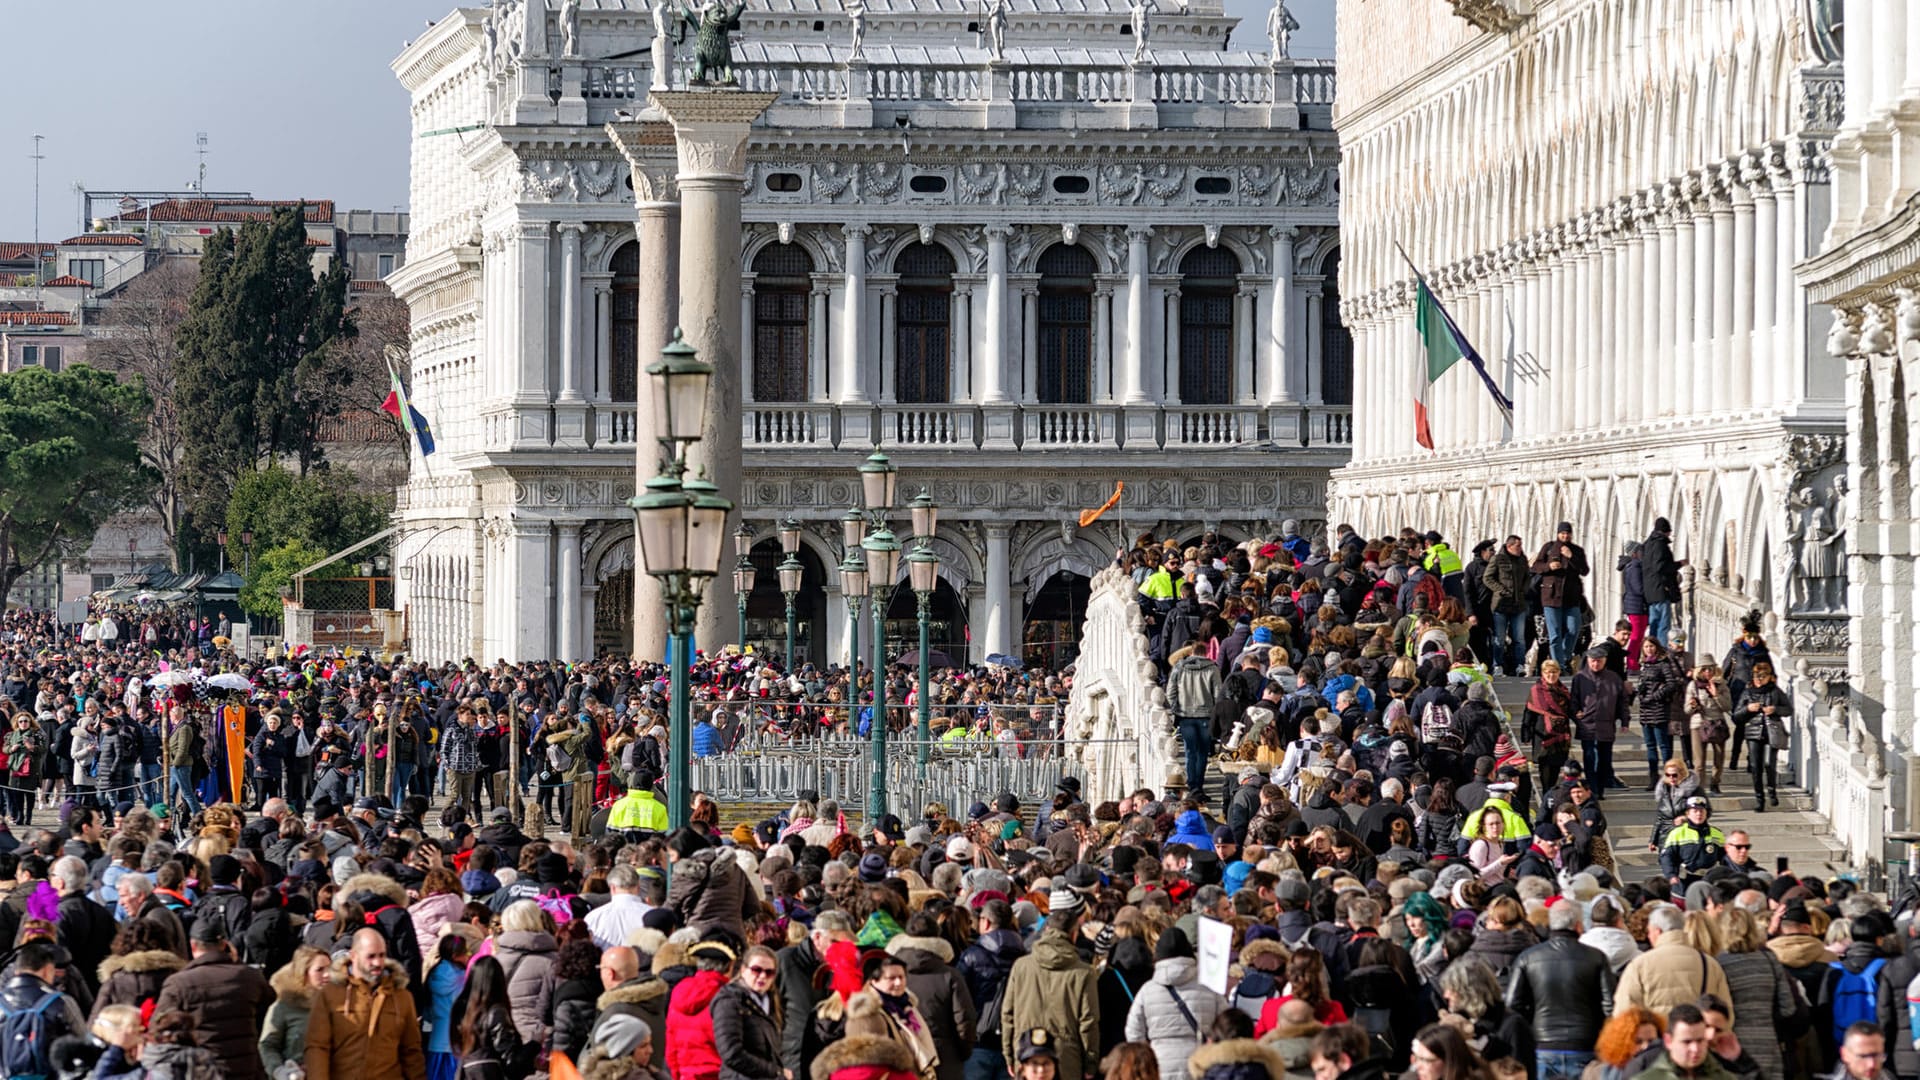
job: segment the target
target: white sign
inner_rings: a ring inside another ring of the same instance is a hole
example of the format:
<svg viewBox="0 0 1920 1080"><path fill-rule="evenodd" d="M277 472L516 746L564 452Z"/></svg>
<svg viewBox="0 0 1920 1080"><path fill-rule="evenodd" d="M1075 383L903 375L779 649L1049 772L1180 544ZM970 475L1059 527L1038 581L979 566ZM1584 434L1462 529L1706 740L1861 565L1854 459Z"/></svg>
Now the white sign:
<svg viewBox="0 0 1920 1080"><path fill-rule="evenodd" d="M1229 924L1202 915L1198 920L1198 941L1196 945L1198 968L1198 982L1224 997L1228 991L1232 928Z"/></svg>

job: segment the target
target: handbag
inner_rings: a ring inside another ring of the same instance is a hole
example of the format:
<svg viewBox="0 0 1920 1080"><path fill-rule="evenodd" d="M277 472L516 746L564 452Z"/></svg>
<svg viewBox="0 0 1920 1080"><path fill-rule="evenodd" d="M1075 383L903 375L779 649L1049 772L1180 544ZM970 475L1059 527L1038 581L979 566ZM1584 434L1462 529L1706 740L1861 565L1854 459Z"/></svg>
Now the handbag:
<svg viewBox="0 0 1920 1080"><path fill-rule="evenodd" d="M1791 733L1784 721L1777 716L1767 717L1765 723L1767 744L1771 749L1784 750L1790 748Z"/></svg>

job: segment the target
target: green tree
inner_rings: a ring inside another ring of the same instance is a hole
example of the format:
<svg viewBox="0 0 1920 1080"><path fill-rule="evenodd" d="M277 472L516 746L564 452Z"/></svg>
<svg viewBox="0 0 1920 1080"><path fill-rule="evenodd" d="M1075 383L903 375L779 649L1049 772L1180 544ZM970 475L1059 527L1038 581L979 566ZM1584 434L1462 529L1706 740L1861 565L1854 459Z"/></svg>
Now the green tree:
<svg viewBox="0 0 1920 1080"><path fill-rule="evenodd" d="M327 551L298 540L293 540L267 550L254 560L253 576L241 590L239 600L241 607L253 614L278 617L283 609L281 590L291 588L294 574L326 557Z"/></svg>
<svg viewBox="0 0 1920 1080"><path fill-rule="evenodd" d="M385 527L392 505L391 492L370 493L356 489L350 477L333 469L321 468L302 476L274 462L264 468L241 475L226 506L225 527L231 537L253 531L256 548L271 548L293 541L321 549L323 555L348 547Z"/></svg>
<svg viewBox="0 0 1920 1080"><path fill-rule="evenodd" d="M176 338L179 365L173 390L182 434L181 458L188 478L190 530L204 542L224 519L227 500L242 475L281 455L292 459L302 475L320 462L319 428L339 413L355 383L349 345L356 331L346 311L347 273L342 264L315 275L302 207L274 211L270 220L248 222L237 231L221 229L206 241L190 310Z"/></svg>
<svg viewBox="0 0 1920 1080"><path fill-rule="evenodd" d="M44 561L85 547L102 521L147 499L157 479L142 459L139 442L153 404L140 380L121 383L108 373L85 365L74 365L56 373L37 367L0 375L0 605L21 576Z"/></svg>

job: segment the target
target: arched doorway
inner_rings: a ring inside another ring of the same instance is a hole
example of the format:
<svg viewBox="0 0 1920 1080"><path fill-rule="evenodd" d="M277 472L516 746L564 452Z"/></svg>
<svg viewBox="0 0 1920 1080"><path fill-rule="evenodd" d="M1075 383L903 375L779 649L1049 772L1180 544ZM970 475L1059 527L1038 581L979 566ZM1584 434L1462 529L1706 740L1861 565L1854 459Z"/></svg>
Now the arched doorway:
<svg viewBox="0 0 1920 1080"><path fill-rule="evenodd" d="M636 586L633 567L627 567L603 579L595 596L593 652L596 656L611 653L622 655L630 653L633 647L633 608Z"/></svg>
<svg viewBox="0 0 1920 1080"><path fill-rule="evenodd" d="M1234 311L1240 268L1238 259L1229 249L1200 247L1191 250L1180 263L1180 403L1186 405L1225 405L1233 401L1234 331Z"/></svg>
<svg viewBox="0 0 1920 1080"><path fill-rule="evenodd" d="M759 653L782 658L786 648L785 598L780 589L778 565L785 560L777 536L757 543L749 556L756 570L754 589L748 599L746 641ZM826 572L820 558L803 543L797 556L803 568L801 589L796 598L795 654L799 663L824 664L826 655Z"/></svg>
<svg viewBox="0 0 1920 1080"><path fill-rule="evenodd" d="M1056 244L1041 255L1037 265L1041 276L1038 289L1036 346L1037 400L1042 404L1083 404L1092 401L1092 310L1095 264L1092 254L1078 245Z"/></svg>
<svg viewBox="0 0 1920 1080"><path fill-rule="evenodd" d="M771 244L757 253L752 263L754 332L753 351L753 400L760 402L802 402L808 400L809 327L808 322L812 283L813 261L805 249L796 244Z"/></svg>
<svg viewBox="0 0 1920 1080"><path fill-rule="evenodd" d="M943 576L938 580L931 600L929 647L946 653L957 664L966 664L968 641L968 622L965 602ZM890 662L904 653L918 647L917 595L903 581L890 598L887 610L887 656Z"/></svg>
<svg viewBox="0 0 1920 1080"><path fill-rule="evenodd" d="M1077 657L1085 613L1091 594L1091 580L1083 575L1067 569L1052 574L1028 605L1023 631L1023 660L1030 667L1037 666L1049 671L1059 671Z"/></svg>

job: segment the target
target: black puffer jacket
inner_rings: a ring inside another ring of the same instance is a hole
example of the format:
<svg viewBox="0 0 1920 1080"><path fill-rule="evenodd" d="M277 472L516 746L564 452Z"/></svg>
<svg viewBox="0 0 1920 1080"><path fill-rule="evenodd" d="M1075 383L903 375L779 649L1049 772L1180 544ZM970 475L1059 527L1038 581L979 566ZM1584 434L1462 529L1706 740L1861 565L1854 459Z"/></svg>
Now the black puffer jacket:
<svg viewBox="0 0 1920 1080"><path fill-rule="evenodd" d="M783 1071L779 1024L739 982L730 982L715 994L708 1008L712 1018L714 1046L721 1061L720 1080L781 1080ZM778 1000L770 993L769 1002Z"/></svg>
<svg viewBox="0 0 1920 1080"><path fill-rule="evenodd" d="M1579 942L1577 935L1569 931L1554 931L1546 941L1523 952L1509 969L1506 1001L1510 1011L1531 1017L1537 1044L1542 1049L1583 1050L1591 1049L1611 1011L1615 979L1605 953Z"/></svg>
<svg viewBox="0 0 1920 1080"><path fill-rule="evenodd" d="M945 939L901 934L888 941L886 951L904 961L908 974L908 987L918 1001L918 1007L933 1037L939 1055L938 1080L961 1080L966 1061L976 1041L977 1010L963 977L951 965L952 947Z"/></svg>
<svg viewBox="0 0 1920 1080"><path fill-rule="evenodd" d="M550 1048L567 1054L569 1060L578 1061L587 1048L592 1028L599 1014L597 1003L601 989L596 982L582 979L569 979L556 984L549 1000L549 1013L546 1020L550 1027Z"/></svg>

